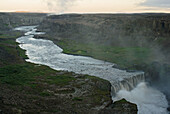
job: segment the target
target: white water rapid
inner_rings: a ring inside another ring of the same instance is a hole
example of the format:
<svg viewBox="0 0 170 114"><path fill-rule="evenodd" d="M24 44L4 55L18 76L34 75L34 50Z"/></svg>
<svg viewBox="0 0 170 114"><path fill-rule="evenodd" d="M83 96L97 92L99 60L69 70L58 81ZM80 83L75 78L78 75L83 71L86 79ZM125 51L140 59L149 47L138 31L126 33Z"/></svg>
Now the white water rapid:
<svg viewBox="0 0 170 114"><path fill-rule="evenodd" d="M46 65L56 70L61 70L78 73L79 74L86 74L102 78L108 80L112 85L112 96L113 101L120 100L118 99L124 98L129 101L134 103L137 104L139 112L137 113L142 114L168 114L167 110L168 104L164 94L155 89L151 88L146 85L145 80L144 73L142 72L136 72L130 73L123 70L121 70L113 68L115 64L99 60L94 59L90 57L87 57L70 55L62 53L63 50L52 42L53 41L48 40L38 39L33 38L35 34L46 34L42 32L36 32L36 26L25 26L21 27L15 28L15 30L26 31L25 36L22 36L15 41L21 44L19 45L22 49L26 50L26 55L30 58L25 61L38 64Z"/></svg>

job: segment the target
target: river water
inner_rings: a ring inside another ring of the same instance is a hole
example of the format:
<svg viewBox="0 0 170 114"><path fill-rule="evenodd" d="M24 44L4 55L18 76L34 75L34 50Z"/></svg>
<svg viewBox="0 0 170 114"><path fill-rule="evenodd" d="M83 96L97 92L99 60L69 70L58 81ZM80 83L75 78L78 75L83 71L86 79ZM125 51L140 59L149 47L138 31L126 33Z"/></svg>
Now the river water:
<svg viewBox="0 0 170 114"><path fill-rule="evenodd" d="M113 101L120 100L118 99L124 98L129 101L138 105L138 114L165 114L169 113L167 111L168 103L164 94L157 90L148 86L145 82L144 72L135 72L131 73L124 71L126 70L121 70L113 68L115 64L108 62L91 58L91 57L78 56L70 55L62 53L63 50L58 46L56 45L51 41L50 40L38 39L32 38L37 34L46 34L42 32L36 32L36 26L24 26L16 28L15 29L15 30L24 31L25 33L26 34L15 41L21 44L19 45L22 49L26 50L26 55L30 58L25 61L37 64L46 65L56 70L60 70L78 73L79 74L86 74L102 78L108 80L112 85L112 97Z"/></svg>

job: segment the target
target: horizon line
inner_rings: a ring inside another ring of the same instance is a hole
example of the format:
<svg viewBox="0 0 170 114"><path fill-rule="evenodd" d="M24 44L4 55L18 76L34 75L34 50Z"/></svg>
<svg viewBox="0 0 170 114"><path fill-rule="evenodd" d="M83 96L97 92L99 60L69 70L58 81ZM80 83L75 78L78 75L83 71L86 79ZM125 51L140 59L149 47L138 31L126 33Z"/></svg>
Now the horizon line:
<svg viewBox="0 0 170 114"><path fill-rule="evenodd" d="M28 11L0 11L0 13L26 13L24 14L28 13L27 14L35 13L50 14L60 15L69 14L170 14L169 12L87 12L83 13L77 12L69 12L71 13L67 12L69 13L65 12L67 13L62 13L48 12L36 12L32 11L34 12Z"/></svg>

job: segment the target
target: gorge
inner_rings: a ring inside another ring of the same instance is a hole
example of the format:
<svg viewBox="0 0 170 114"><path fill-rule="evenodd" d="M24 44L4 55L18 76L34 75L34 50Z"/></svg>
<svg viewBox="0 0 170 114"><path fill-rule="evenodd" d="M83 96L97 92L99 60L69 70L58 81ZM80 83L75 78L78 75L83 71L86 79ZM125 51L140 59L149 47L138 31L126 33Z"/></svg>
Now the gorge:
<svg viewBox="0 0 170 114"><path fill-rule="evenodd" d="M92 57L85 57L81 56L69 55L62 53L63 50L52 42L53 41L41 39L35 39L33 35L46 34L42 32L35 32L37 31L36 26L22 26L24 27L19 27L14 29L26 32L24 36L20 37L16 40L19 44L20 42L20 47L25 50L26 50L26 55L30 58L25 61L30 62L38 64L46 65L56 70L60 70L78 73L79 74L86 74L99 77L100 78L107 80L112 84L112 93L111 91L113 101L119 100L122 98L124 98L131 102L136 103L138 106L138 113L141 114L149 114L156 113L154 114L164 113L168 113L167 111L168 103L166 99L165 95L157 90L150 87L145 83L145 77L143 72L128 72L125 70L120 70L113 67L115 64L91 58Z"/></svg>

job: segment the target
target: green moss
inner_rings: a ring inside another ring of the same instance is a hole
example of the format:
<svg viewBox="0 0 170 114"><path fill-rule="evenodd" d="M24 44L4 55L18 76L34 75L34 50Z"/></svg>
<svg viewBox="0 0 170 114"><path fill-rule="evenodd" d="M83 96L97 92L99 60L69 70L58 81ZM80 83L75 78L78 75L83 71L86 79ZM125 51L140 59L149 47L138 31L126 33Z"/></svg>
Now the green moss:
<svg viewBox="0 0 170 114"><path fill-rule="evenodd" d="M25 50L23 50L19 47L16 47L18 53L20 57L22 57L24 59L28 59L27 55L25 54Z"/></svg>
<svg viewBox="0 0 170 114"><path fill-rule="evenodd" d="M26 66L20 65L11 65L9 66L5 66L7 67L0 68L0 74L1 78L0 79L1 83L4 83L14 85L23 85L29 82L34 80L31 74L32 73L27 71L29 70L25 69Z"/></svg>
<svg viewBox="0 0 170 114"><path fill-rule="evenodd" d="M23 63L23 59L27 59L27 56L25 55L25 51L19 48L18 43L15 42L17 41L15 41L17 37L18 37L23 33L17 32L9 32L9 34L2 38L0 38L0 46L1 50L0 50L2 54L0 56L0 62L1 60L0 64L4 66L5 65L17 64L17 63L21 64L19 63Z"/></svg>
<svg viewBox="0 0 170 114"><path fill-rule="evenodd" d="M67 76L67 74L54 75L56 71L53 70L48 67L44 66L38 66L28 63L24 63L26 64L11 65L0 68L0 81L2 84L19 85L28 85L33 88L36 88L36 85L31 83L33 82L40 79L44 79L44 83L45 82L49 84L62 85L67 85L72 81L76 79L70 75L71 76Z"/></svg>
<svg viewBox="0 0 170 114"><path fill-rule="evenodd" d="M71 100L76 101L83 101L83 99L79 97L75 97Z"/></svg>
<svg viewBox="0 0 170 114"><path fill-rule="evenodd" d="M52 94L46 91L44 91L40 93L40 96L46 97L47 96L51 96Z"/></svg>
<svg viewBox="0 0 170 114"><path fill-rule="evenodd" d="M16 45L16 43L14 39L5 39L0 41L1 44L5 44Z"/></svg>
<svg viewBox="0 0 170 114"><path fill-rule="evenodd" d="M6 34L2 34L1 33L0 38L3 38L10 37Z"/></svg>
<svg viewBox="0 0 170 114"><path fill-rule="evenodd" d="M12 32L0 34L0 38L14 38L12 39L20 37L22 34L21 32L13 31Z"/></svg>
<svg viewBox="0 0 170 114"><path fill-rule="evenodd" d="M114 103L127 103L126 99L122 99L116 102Z"/></svg>
<svg viewBox="0 0 170 114"><path fill-rule="evenodd" d="M63 85L68 85L69 83L70 82L74 80L75 80L75 78L70 76L64 75L60 75L56 76L50 76L46 77L46 82L50 84Z"/></svg>

